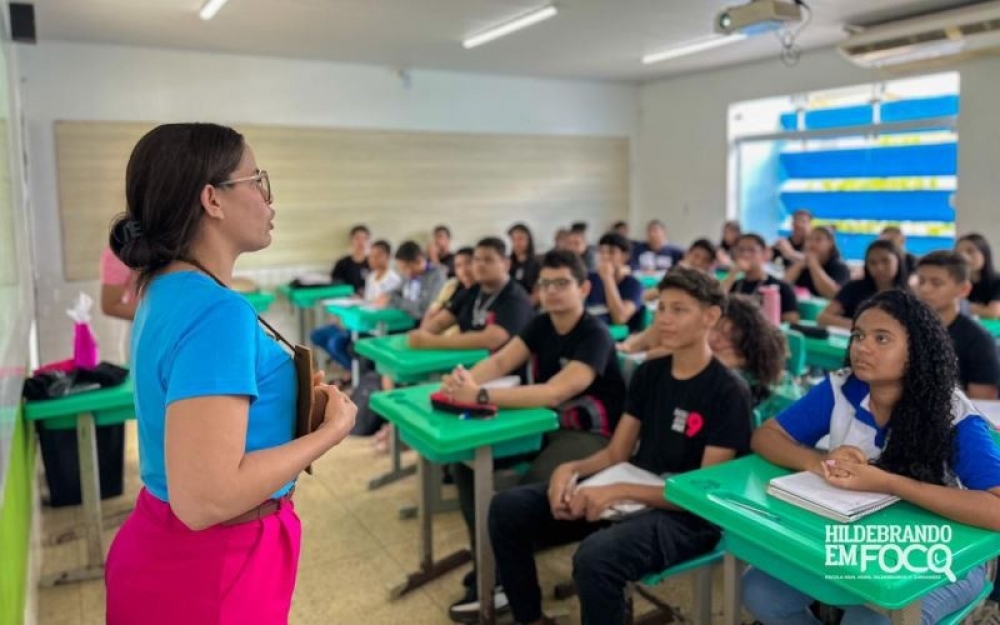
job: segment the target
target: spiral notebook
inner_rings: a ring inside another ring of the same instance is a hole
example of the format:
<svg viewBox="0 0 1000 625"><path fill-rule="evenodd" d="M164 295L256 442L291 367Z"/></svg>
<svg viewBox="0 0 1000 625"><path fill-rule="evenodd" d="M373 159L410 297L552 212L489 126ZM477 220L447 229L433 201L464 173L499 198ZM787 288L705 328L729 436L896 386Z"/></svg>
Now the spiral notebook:
<svg viewBox="0 0 1000 625"><path fill-rule="evenodd" d="M827 518L844 523L850 523L890 506L900 500L896 496L880 493L847 490L830 485L821 477L811 472L804 471L770 480L766 493L772 496Z"/></svg>

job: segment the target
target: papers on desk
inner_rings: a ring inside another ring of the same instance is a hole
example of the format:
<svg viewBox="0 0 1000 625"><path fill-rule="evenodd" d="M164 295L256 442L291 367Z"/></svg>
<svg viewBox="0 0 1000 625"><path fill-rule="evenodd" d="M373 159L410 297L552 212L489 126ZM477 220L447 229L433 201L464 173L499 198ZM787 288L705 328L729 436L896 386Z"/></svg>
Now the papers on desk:
<svg viewBox="0 0 1000 625"><path fill-rule="evenodd" d="M582 488L620 484L632 484L648 486L655 486L663 490L666 477L661 477L627 462L621 462L595 474L580 483L577 488ZM620 502L604 511L601 515L602 520L620 520L648 511L649 507L644 504L636 502Z"/></svg>
<svg viewBox="0 0 1000 625"><path fill-rule="evenodd" d="M596 317L609 314L609 310L607 306L602 304L592 305L586 307L587 312L592 315Z"/></svg>
<svg viewBox="0 0 1000 625"><path fill-rule="evenodd" d="M851 334L851 330L835 326L825 326L831 336L841 336L849 338Z"/></svg>
<svg viewBox="0 0 1000 625"><path fill-rule="evenodd" d="M828 484L822 477L807 471L804 471L773 479L768 484L767 493L776 498L810 511L823 517L845 523L850 523L883 509L898 501L898 497L886 494L842 489Z"/></svg>
<svg viewBox="0 0 1000 625"><path fill-rule="evenodd" d="M1000 429L1000 401L994 400L987 400L977 399L972 401L978 410L980 415L993 425L993 428Z"/></svg>
<svg viewBox="0 0 1000 625"><path fill-rule="evenodd" d="M321 304L325 306L335 306L341 308L349 308L361 306L365 303L362 299L345 297L333 298L322 300Z"/></svg>

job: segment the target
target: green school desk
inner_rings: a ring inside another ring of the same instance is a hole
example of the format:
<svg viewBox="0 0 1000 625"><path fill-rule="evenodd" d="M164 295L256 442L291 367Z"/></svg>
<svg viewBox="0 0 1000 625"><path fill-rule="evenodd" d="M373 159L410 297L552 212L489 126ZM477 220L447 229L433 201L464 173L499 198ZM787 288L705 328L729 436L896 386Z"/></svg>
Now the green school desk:
<svg viewBox="0 0 1000 625"><path fill-rule="evenodd" d="M135 417L132 381L130 377L126 382L115 387L83 392L56 399L33 401L24 403L24 416L26 420L43 422L47 429L75 429L77 433L77 443L87 557L85 566L43 577L41 585L49 586L103 578L104 566L102 538L102 520L96 435L95 429L97 425L107 425L120 424Z"/></svg>
<svg viewBox="0 0 1000 625"><path fill-rule="evenodd" d="M826 371L836 371L844 366L849 341L849 337L842 334L830 333L827 338L820 338L804 337L805 349L805 361L807 366L819 368ZM815 326L815 322L803 321L800 325ZM789 327L783 323L782 328L784 332L788 333Z"/></svg>
<svg viewBox="0 0 1000 625"><path fill-rule="evenodd" d="M326 305L326 311L339 319L343 327L351 332L352 342L356 344L359 340L362 334L373 334L377 336L384 336L390 332L398 332L408 330L414 327L416 322L409 314L399 309L375 307L367 304L349 305L342 303L331 303ZM360 370L358 361L355 357L352 361L352 383L356 386L360 379Z"/></svg>
<svg viewBox="0 0 1000 625"><path fill-rule="evenodd" d="M996 339L1000 342L1000 319L978 319L979 323Z"/></svg>
<svg viewBox="0 0 1000 625"><path fill-rule="evenodd" d="M445 350L415 349L408 346L407 335L396 335L360 339L354 346L357 354L373 361L379 373L386 375L396 383L401 385L425 382L433 375L448 373L459 365L470 367L489 356L488 350ZM369 481L369 489L373 490L415 473L415 467L402 467L400 453L399 430L396 429L390 442L390 454L392 461L392 470Z"/></svg>
<svg viewBox="0 0 1000 625"><path fill-rule="evenodd" d="M815 321L828 304L829 300L812 296L811 298L798 298L798 309L802 320L807 321Z"/></svg>
<svg viewBox="0 0 1000 625"><path fill-rule="evenodd" d="M492 419L462 419L455 415L434 411L428 396L439 388L434 384L372 394L371 408L395 425L404 441L417 451L420 457L418 471L420 485L419 514L421 520L420 563L418 571L410 575L402 585L393 590L394 598L403 595L437 578L467 561L469 557L468 551L460 551L436 562L433 557L432 521L430 513L432 492L437 486L431 482L431 463L440 464L472 460L475 471L476 551L480 605L480 623L493 624L495 616L493 608L494 560L487 528L488 507L493 493L493 459L537 451L541 447L543 434L558 428L556 413L547 409L503 409Z"/></svg>
<svg viewBox="0 0 1000 625"><path fill-rule="evenodd" d="M269 308L276 298L276 296L272 293L259 291L251 293L241 293L251 304L254 307L258 314L264 314Z"/></svg>
<svg viewBox="0 0 1000 625"><path fill-rule="evenodd" d="M637 272L633 275L637 278L644 289L656 288L659 283L665 274L665 272L654 272L650 273L646 272Z"/></svg>
<svg viewBox="0 0 1000 625"><path fill-rule="evenodd" d="M298 312L299 324L300 343L306 346L308 339L308 332L316 323L317 317L315 308L321 300L343 297L349 297L355 294L352 286L343 284L318 287L292 288L289 284L278 286L278 292L283 295ZM307 322L307 317L311 313L312 319Z"/></svg>
<svg viewBox="0 0 1000 625"><path fill-rule="evenodd" d="M949 582L945 576L900 575L898 579L879 579L883 574L876 564L863 574L859 557L853 565L826 567L826 526L839 524L767 495L766 488L771 478L790 473L753 454L733 461L672 477L666 482L665 493L668 500L718 525L723 529L726 553L724 565L724 624L740 623L740 577L743 563L752 565L831 605L869 604L888 610L893 624L920 624L920 597ZM920 525L950 525L953 533L949 546L953 554L952 570L960 580L968 571L1000 554L1000 534L950 521L905 502L900 502L849 525L854 526L883 525L909 527Z"/></svg>

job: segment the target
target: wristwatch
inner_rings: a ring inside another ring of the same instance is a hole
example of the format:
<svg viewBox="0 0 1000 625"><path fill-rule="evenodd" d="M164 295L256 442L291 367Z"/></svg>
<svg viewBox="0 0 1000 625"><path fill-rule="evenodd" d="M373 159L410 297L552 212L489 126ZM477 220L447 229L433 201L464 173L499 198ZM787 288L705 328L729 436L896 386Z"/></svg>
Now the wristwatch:
<svg viewBox="0 0 1000 625"><path fill-rule="evenodd" d="M489 393L487 388L481 387L477 394L476 400L478 404L482 405L489 404Z"/></svg>

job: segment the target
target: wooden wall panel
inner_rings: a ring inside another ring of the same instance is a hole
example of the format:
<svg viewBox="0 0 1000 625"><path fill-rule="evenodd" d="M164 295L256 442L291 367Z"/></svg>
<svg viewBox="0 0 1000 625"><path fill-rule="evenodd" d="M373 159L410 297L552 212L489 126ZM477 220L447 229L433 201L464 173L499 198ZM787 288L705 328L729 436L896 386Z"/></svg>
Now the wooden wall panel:
<svg viewBox="0 0 1000 625"><path fill-rule="evenodd" d="M626 138L485 135L318 128L239 126L255 152L259 166L269 172L275 196L276 228L271 248L240 260L241 269L294 265L326 265L343 251L349 227L358 222L368 223L376 236L397 243L411 237L425 242L430 229L437 223L451 224L457 242L468 243L488 234L502 234L513 221L528 221L547 249L551 233L558 227L578 218L592 222L595 235L614 220L627 217L629 201L629 146ZM124 194L124 169L130 149L151 123L58 122L55 129L67 280L95 278L96 263L111 217L122 209Z"/></svg>

